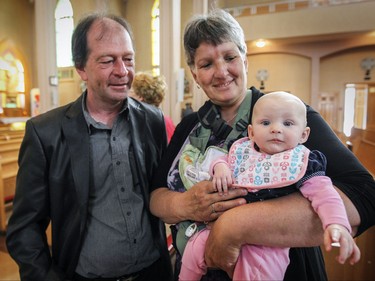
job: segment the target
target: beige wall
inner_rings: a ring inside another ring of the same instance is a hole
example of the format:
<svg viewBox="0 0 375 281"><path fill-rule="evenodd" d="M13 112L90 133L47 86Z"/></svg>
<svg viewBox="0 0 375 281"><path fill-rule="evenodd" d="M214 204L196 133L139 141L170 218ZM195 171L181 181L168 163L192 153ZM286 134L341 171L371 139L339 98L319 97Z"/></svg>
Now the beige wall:
<svg viewBox="0 0 375 281"><path fill-rule="evenodd" d="M152 0L135 0L131 1L127 1L125 17L128 20L132 27L135 39L136 57L136 71L147 71L152 69L151 36L151 13L153 4Z"/></svg>
<svg viewBox="0 0 375 281"><path fill-rule="evenodd" d="M365 58L370 57L375 58L375 48L371 45L370 47L366 47L349 50L332 55L325 58L322 58L320 66L320 87L321 91L331 93L338 92L343 95L345 84L348 83L362 83L366 82L371 83L375 83L375 67L372 72L371 80L364 81L365 71L360 67L361 61Z"/></svg>
<svg viewBox="0 0 375 281"><path fill-rule="evenodd" d="M181 64L182 66L185 70L185 74L191 81L192 77L189 68L187 65L183 45L183 32L188 21L192 15L193 5L192 0L184 0L186 1L181 1Z"/></svg>
<svg viewBox="0 0 375 281"><path fill-rule="evenodd" d="M121 0L118 0L102 1L82 0L70 0L71 3L73 8L74 13L73 18L74 16L75 25L76 25L79 19L83 16L89 13L97 11L105 11L119 15L124 15L125 7L123 3L125 2Z"/></svg>
<svg viewBox="0 0 375 281"><path fill-rule="evenodd" d="M374 15L375 7L375 1L370 1L357 4L343 5L335 5L328 7L322 7L277 13L272 13L261 15L242 17L238 17L238 21L244 28L245 36L247 40L252 40L260 38L286 38L302 36L319 35L346 32L353 32L373 30L375 25L375 19Z"/></svg>
<svg viewBox="0 0 375 281"><path fill-rule="evenodd" d="M59 105L64 105L73 101L79 97L79 96L82 92L81 84L83 83L75 69L76 68L70 67L72 68L65 68L73 71L73 78L71 79L63 79L65 80L60 79L59 82L58 88L59 98Z"/></svg>
<svg viewBox="0 0 375 281"><path fill-rule="evenodd" d="M310 88L311 66L310 59L302 56L278 53L272 53L270 54L264 54L248 55L248 86L254 86L258 88L260 87L260 81L257 80L256 76L259 69L267 69L269 76L265 83L265 87L264 91L269 92L279 90L287 91L297 96L307 103L310 103Z"/></svg>

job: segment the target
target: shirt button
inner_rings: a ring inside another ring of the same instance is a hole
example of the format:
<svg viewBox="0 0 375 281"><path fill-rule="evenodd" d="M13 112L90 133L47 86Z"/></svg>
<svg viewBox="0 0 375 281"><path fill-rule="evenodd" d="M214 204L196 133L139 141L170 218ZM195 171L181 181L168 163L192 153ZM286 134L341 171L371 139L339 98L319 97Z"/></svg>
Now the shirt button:
<svg viewBox="0 0 375 281"><path fill-rule="evenodd" d="M131 215L131 211L128 211L127 214L129 217Z"/></svg>
<svg viewBox="0 0 375 281"><path fill-rule="evenodd" d="M116 164L119 165L122 163L119 161L117 161Z"/></svg>
<svg viewBox="0 0 375 281"><path fill-rule="evenodd" d="M120 190L122 191L120 192L122 192L126 191L125 190L124 186L123 188L122 186Z"/></svg>
<svg viewBox="0 0 375 281"><path fill-rule="evenodd" d="M116 137L111 138L114 140L112 141L116 141Z"/></svg>

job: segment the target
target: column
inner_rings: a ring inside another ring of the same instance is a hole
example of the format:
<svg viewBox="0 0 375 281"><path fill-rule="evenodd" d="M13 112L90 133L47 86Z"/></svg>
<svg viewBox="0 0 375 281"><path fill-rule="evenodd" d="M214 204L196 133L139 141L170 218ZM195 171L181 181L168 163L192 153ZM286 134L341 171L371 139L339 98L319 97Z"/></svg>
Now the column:
<svg viewBox="0 0 375 281"><path fill-rule="evenodd" d="M311 58L311 81L310 104L313 108L317 110L319 105L320 85L320 57L314 54Z"/></svg>
<svg viewBox="0 0 375 281"><path fill-rule="evenodd" d="M181 4L180 0L160 0L160 70L161 74L165 76L168 87L168 92L162 106L164 112L171 117L175 124L179 123L180 119L180 96L179 92L181 91L179 82L181 78L181 25L180 21L181 17Z"/></svg>
<svg viewBox="0 0 375 281"><path fill-rule="evenodd" d="M199 109L204 103L207 99L207 97L205 93L204 93L202 89L198 89L197 85L194 80L193 83L192 88L193 96L192 107L195 111ZM193 0L193 14L207 14L208 12L208 0Z"/></svg>
<svg viewBox="0 0 375 281"><path fill-rule="evenodd" d="M35 32L36 36L35 40L37 80L37 84L36 87L40 89L40 112L43 113L57 106L58 106L58 88L54 83L57 77L56 49L55 30L55 21L54 14L57 1L55 0L35 0Z"/></svg>

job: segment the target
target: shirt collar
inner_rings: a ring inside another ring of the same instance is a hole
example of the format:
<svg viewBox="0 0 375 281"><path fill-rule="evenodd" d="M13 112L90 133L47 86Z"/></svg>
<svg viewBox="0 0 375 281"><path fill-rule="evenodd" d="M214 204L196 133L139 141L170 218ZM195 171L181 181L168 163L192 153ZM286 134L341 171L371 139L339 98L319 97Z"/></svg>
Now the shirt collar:
<svg viewBox="0 0 375 281"><path fill-rule="evenodd" d="M90 128L92 126L99 129L109 129L107 126L101 123L94 120L91 116L88 111L86 102L87 98L87 92L86 90L83 94L82 104L82 108L85 120L88 127L90 133L91 133ZM127 115L128 109L128 101L127 97L124 101L123 106L118 115L121 116L127 120L128 114Z"/></svg>

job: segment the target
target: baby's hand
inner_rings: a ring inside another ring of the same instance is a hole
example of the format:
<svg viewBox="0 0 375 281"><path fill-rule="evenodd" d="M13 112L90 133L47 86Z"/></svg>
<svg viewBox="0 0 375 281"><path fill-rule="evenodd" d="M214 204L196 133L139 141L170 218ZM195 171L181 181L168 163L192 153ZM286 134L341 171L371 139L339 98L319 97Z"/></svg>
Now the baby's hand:
<svg viewBox="0 0 375 281"><path fill-rule="evenodd" d="M231 172L227 165L226 165L222 163L219 163L215 165L214 169L214 173L212 181L215 188L218 192L221 195L225 194L224 195L228 194L228 189L231 185L232 183L232 179Z"/></svg>
<svg viewBox="0 0 375 281"><path fill-rule="evenodd" d="M340 247L339 254L336 258L340 264L344 264L348 258L351 265L359 261L360 257L360 251L353 238L350 234L348 230L343 226L338 224L330 224L326 229L324 233L324 243L326 251L331 251L333 247Z"/></svg>

